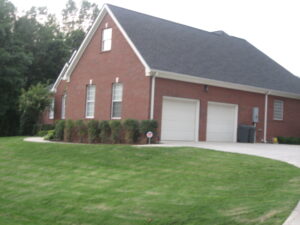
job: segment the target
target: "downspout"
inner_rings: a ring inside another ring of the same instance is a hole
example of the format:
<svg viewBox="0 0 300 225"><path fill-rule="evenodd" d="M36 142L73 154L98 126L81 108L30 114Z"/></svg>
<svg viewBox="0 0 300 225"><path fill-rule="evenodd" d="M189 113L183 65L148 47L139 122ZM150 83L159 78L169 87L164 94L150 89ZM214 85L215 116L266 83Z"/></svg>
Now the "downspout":
<svg viewBox="0 0 300 225"><path fill-rule="evenodd" d="M151 94L150 99L151 97L150 102L150 120L153 120L154 118L154 108L155 92L155 85L156 77L156 73L154 73L152 74L151 83Z"/></svg>
<svg viewBox="0 0 300 225"><path fill-rule="evenodd" d="M264 119L264 135L263 139L264 143L267 143L267 129L268 113L268 95L270 94L269 90L267 93L266 91L265 98L265 107L264 114L265 112Z"/></svg>

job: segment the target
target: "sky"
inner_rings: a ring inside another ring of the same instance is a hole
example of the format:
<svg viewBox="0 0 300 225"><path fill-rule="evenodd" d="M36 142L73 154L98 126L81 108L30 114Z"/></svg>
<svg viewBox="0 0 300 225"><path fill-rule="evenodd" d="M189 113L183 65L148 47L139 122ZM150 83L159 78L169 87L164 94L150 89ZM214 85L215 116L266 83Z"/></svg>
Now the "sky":
<svg viewBox="0 0 300 225"><path fill-rule="evenodd" d="M298 0L183 0L152 0L148 1L138 0L88 0L98 4L100 9L104 3L108 3L155 16L208 31L224 30L227 34L245 39L292 73L300 77L300 1ZM64 7L67 0L10 0L17 8L19 12L27 10L32 6L47 6L50 12L59 15ZM75 0L79 7L82 0Z"/></svg>

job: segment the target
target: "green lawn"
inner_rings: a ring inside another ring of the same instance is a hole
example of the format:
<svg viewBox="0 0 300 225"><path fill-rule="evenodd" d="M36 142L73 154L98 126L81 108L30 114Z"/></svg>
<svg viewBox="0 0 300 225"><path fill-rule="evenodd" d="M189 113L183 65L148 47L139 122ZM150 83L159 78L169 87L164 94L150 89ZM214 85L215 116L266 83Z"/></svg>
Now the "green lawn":
<svg viewBox="0 0 300 225"><path fill-rule="evenodd" d="M260 224L281 225L295 206L300 197L300 169L281 162L250 156L218 152L192 148L139 148L117 145L84 145L62 144L43 144L22 142L22 138L0 138L0 224L7 225L57 225L61 224L84 225L96 224L103 225L135 225L139 224L172 225L211 225Z"/></svg>

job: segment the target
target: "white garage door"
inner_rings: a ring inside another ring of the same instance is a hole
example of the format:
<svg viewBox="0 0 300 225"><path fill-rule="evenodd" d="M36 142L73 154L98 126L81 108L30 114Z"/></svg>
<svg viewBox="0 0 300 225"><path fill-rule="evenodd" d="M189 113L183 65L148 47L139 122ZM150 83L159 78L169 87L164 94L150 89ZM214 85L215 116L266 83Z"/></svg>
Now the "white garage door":
<svg viewBox="0 0 300 225"><path fill-rule="evenodd" d="M198 121L199 115L199 101L190 99L173 98L169 97L163 97L162 116L162 121L161 140L165 140L188 141L198 141L198 129L199 125Z"/></svg>
<svg viewBox="0 0 300 225"><path fill-rule="evenodd" d="M208 104L207 121L207 138L206 136L207 141L228 142L236 142L237 122L237 105L218 103L209 102Z"/></svg>

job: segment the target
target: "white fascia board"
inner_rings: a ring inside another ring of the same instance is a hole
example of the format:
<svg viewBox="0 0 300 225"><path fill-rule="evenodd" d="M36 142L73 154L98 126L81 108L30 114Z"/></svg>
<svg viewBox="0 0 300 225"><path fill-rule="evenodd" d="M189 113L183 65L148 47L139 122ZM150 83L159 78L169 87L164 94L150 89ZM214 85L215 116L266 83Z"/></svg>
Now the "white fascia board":
<svg viewBox="0 0 300 225"><path fill-rule="evenodd" d="M56 92L57 87L60 81L60 80L64 79L64 76L67 69L69 65L70 64L66 63L65 64L59 75L54 84L52 88L51 87L51 92Z"/></svg>
<svg viewBox="0 0 300 225"><path fill-rule="evenodd" d="M141 62L145 68L145 73L146 76L150 76L150 72L151 70L149 66L138 50L129 37L126 32L123 28L119 22L116 18L112 11L110 10L109 5L108 7L105 3L105 6L104 6L121 32L135 53L138 57Z"/></svg>
<svg viewBox="0 0 300 225"><path fill-rule="evenodd" d="M225 88L244 91L263 94L269 93L269 95L271 95L283 97L296 99L300 99L300 94L291 93L269 89L262 88L246 85L234 83L215 80L188 75L165 71L153 69L151 72L155 72L157 78L162 78L181 81L193 83L203 84L208 85Z"/></svg>

